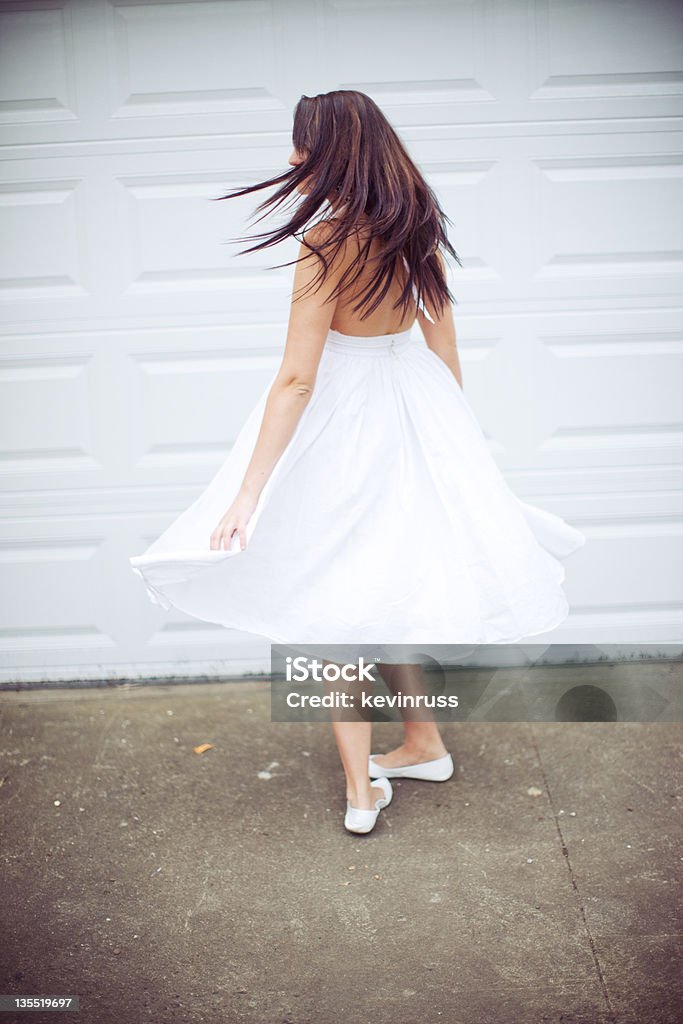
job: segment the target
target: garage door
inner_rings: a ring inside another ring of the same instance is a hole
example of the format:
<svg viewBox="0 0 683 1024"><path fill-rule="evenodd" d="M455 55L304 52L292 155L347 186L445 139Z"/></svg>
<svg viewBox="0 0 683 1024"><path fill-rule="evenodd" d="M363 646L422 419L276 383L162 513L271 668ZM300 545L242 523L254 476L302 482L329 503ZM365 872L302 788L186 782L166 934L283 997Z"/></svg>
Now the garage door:
<svg viewBox="0 0 683 1024"><path fill-rule="evenodd" d="M667 0L457 0L441 3L394 0L226 0L183 2L20 1L0 3L3 146L2 360L3 678L19 680L227 674L267 668L269 648L263 641L152 606L128 564L203 488L223 461L248 410L275 369L283 348L292 270L266 270L294 256L292 247L238 260L226 240L241 233L254 201L210 202L227 187L261 178L283 167L290 149L291 110L299 95L343 87L365 90L384 108L434 186L454 224L451 237L465 264L451 276L465 386L499 464L517 495L562 515L587 533L588 543L566 566L571 618L548 642L661 644L681 638L681 269L681 5Z"/></svg>

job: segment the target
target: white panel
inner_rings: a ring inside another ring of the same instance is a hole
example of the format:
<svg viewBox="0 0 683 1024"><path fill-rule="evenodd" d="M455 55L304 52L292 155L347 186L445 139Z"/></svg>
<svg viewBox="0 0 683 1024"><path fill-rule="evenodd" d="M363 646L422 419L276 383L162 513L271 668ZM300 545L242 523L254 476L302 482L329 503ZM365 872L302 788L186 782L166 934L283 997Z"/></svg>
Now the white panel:
<svg viewBox="0 0 683 1024"><path fill-rule="evenodd" d="M0 455L0 474L42 474L49 470L62 477L75 471L99 468L93 452L89 408L90 396L87 375L87 357L45 356L39 360L0 358L0 399L3 433Z"/></svg>
<svg viewBox="0 0 683 1024"><path fill-rule="evenodd" d="M338 87L370 92L380 105L395 107L410 105L425 108L446 103L487 103L494 99L480 75L482 50L487 40L481 25L487 8L476 0L453 0L449 3L415 2L390 0L328 0L326 42L330 48L329 59L332 68L341 70L341 80Z"/></svg>
<svg viewBox="0 0 683 1024"><path fill-rule="evenodd" d="M7 124L31 121L72 120L76 118L73 82L71 27L69 13L59 5L45 4L46 9L0 10L0 121Z"/></svg>
<svg viewBox="0 0 683 1024"><path fill-rule="evenodd" d="M281 353L239 355L218 351L195 351L142 355L136 361L144 377L145 410L148 426L149 447L136 466L154 480L154 470L171 468L176 474L185 467L214 466L217 460L223 460L248 414L279 365ZM241 382L237 390L232 383L237 379ZM182 417L178 416L178 409L182 409Z"/></svg>
<svg viewBox="0 0 683 1024"><path fill-rule="evenodd" d="M0 257L0 300L19 298L32 301L36 299L84 295L86 291L81 278L81 230L78 200L79 181L53 180L33 184L18 182L0 185L0 228L4 241Z"/></svg>
<svg viewBox="0 0 683 1024"><path fill-rule="evenodd" d="M583 292L602 292L610 288L609 278L629 279L630 293L643 291L651 295L654 289L680 292L683 270L683 247L679 225L683 222L683 157L634 157L628 156L537 161L536 195L539 206L534 221L537 226L537 280L580 279Z"/></svg>
<svg viewBox="0 0 683 1024"><path fill-rule="evenodd" d="M226 3L222 1L145 4L115 4L116 71L122 102L115 116L124 117L235 111L283 110L283 104L274 94L275 84L274 75L276 44L272 19L272 4L261 0Z"/></svg>
<svg viewBox="0 0 683 1024"><path fill-rule="evenodd" d="M258 178L263 172L258 170L237 180L227 172L214 175L173 174L119 179L127 200L128 237L130 241L129 265L134 276L126 290L129 295L157 292L177 293L178 289L193 291L235 289L258 289L263 283L263 269L273 262L268 253L244 255L230 265L224 242L243 233L245 219L252 212L257 200L250 198L220 202L215 201L228 189L238 187ZM283 287L288 287L290 274L280 272L279 277Z"/></svg>
<svg viewBox="0 0 683 1024"><path fill-rule="evenodd" d="M683 92L683 6L669 0L599 0L572 0L536 0L535 36L538 85L530 97L535 100L553 99L575 101L602 99L626 100L633 110L633 99L680 96Z"/></svg>

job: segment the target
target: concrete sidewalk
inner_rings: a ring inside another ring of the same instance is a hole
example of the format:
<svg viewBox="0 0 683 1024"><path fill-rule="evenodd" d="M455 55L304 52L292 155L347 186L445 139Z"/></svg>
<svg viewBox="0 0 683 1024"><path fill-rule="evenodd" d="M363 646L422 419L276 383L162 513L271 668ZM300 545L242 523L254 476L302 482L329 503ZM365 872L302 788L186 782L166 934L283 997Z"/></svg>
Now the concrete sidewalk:
<svg viewBox="0 0 683 1024"><path fill-rule="evenodd" d="M1 1021L155 1024L249 1022L255 1024L547 1024L673 1024L681 1019L679 972L680 780L681 727L676 723L562 724L442 723L442 735L456 762L456 774L446 784L395 780L393 802L367 837L344 831L344 778L329 724L271 723L268 681L1 693L2 994L79 995L80 1013L4 1013ZM373 750L385 752L401 740L400 724L375 723ZM192 748L206 741L214 747L199 755Z"/></svg>

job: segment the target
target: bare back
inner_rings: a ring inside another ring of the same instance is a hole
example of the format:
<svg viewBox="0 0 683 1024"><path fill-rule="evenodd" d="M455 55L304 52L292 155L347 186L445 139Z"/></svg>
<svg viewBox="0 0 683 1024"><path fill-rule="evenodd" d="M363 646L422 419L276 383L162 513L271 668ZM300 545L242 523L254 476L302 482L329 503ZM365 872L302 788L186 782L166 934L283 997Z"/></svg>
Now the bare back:
<svg viewBox="0 0 683 1024"><path fill-rule="evenodd" d="M380 243L374 238L370 247L369 258L351 292L344 294L338 299L331 325L332 329L351 336L380 336L409 330L415 321L417 308L414 303L410 313L401 320L402 312L401 308L391 308L399 298L405 285L405 277L394 277L389 290L379 306L367 317L361 321L359 310L352 311L359 295L369 282L376 267L373 257L377 255L380 249ZM347 240L345 253L343 259L343 270L347 267L358 254L363 236L360 232Z"/></svg>

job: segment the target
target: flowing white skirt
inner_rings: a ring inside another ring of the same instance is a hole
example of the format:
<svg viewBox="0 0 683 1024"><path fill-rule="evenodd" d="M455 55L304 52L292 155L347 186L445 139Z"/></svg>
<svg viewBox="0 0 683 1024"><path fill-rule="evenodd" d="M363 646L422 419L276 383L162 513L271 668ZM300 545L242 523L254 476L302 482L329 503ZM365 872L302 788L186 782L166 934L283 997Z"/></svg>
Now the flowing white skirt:
<svg viewBox="0 0 683 1024"><path fill-rule="evenodd" d="M167 609L174 607L199 619L250 632L283 644L397 645L510 643L554 629L570 611L562 586L566 574L561 561L585 543L585 536L558 516L519 500L508 486L490 452L480 426L452 372L422 339L408 332L371 338L350 337L331 330L322 354L314 390L291 439L270 476L247 528L247 548L241 552L236 535L229 551L210 551L210 535L238 492L256 441L272 379L248 416L226 460L201 495L140 555L129 558L132 567L145 583L149 599Z"/></svg>

